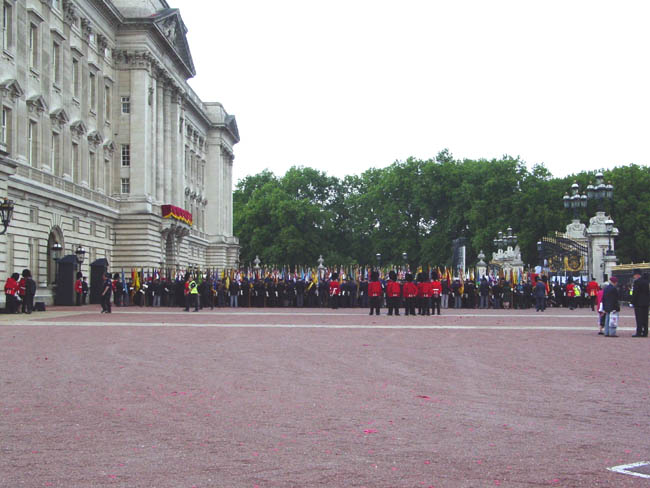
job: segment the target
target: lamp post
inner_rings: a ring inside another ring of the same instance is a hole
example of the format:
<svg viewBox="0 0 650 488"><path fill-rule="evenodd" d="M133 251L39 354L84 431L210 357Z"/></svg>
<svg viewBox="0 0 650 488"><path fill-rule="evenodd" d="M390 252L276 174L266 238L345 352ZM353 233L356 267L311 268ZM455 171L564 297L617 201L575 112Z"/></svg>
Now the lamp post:
<svg viewBox="0 0 650 488"><path fill-rule="evenodd" d="M587 207L588 194L579 194L579 186L576 181L571 187L572 196L569 196L568 192L564 195L563 199L564 209L572 209L573 215L573 219L578 221L578 215L579 209ZM589 194L589 186L587 190Z"/></svg>
<svg viewBox="0 0 650 488"><path fill-rule="evenodd" d="M81 267L83 263L85 258L86 250L82 245L79 245L75 252L77 263L78 263L79 271L81 271Z"/></svg>
<svg viewBox="0 0 650 488"><path fill-rule="evenodd" d="M60 258L61 254L63 248L61 244L57 242L54 242L51 248L52 256L55 263L55 274L53 284L55 285L57 284L58 272L58 262Z"/></svg>
<svg viewBox="0 0 650 488"><path fill-rule="evenodd" d="M537 247L539 263L540 267L543 267L544 263L544 259L543 254L544 248L542 240L537 242Z"/></svg>
<svg viewBox="0 0 650 488"><path fill-rule="evenodd" d="M381 266L381 261L382 255L380 253L376 253L375 258L376 256L377 265L378 270Z"/></svg>
<svg viewBox="0 0 650 488"><path fill-rule="evenodd" d="M605 184L603 174L600 172L596 174L596 185L589 184L587 188L587 195L589 199L597 200L597 210L604 211L604 205L606 201L611 201L613 197L614 186L610 183Z"/></svg>
<svg viewBox="0 0 650 488"><path fill-rule="evenodd" d="M614 254L611 244L611 235L613 231L614 225L614 221L610 218L605 221L605 223L606 231L608 235L608 246L607 255L610 256Z"/></svg>
<svg viewBox="0 0 650 488"><path fill-rule="evenodd" d="M6 198L2 198L2 200L0 203L0 219L4 229L0 231L0 235L5 234L10 223L12 216L14 208L14 202Z"/></svg>

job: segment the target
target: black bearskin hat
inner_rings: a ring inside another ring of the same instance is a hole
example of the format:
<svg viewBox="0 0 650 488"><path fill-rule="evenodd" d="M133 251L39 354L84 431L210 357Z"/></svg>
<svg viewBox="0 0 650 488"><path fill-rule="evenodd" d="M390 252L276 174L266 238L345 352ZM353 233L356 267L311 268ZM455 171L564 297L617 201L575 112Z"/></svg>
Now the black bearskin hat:
<svg viewBox="0 0 650 488"><path fill-rule="evenodd" d="M389 273L389 279L395 281L397 277L395 271L391 270Z"/></svg>
<svg viewBox="0 0 650 488"><path fill-rule="evenodd" d="M379 273L376 271L372 271L371 274L371 281L378 281L379 279Z"/></svg>
<svg viewBox="0 0 650 488"><path fill-rule="evenodd" d="M413 281L413 275L411 273L407 273L406 276L406 281L411 282Z"/></svg>

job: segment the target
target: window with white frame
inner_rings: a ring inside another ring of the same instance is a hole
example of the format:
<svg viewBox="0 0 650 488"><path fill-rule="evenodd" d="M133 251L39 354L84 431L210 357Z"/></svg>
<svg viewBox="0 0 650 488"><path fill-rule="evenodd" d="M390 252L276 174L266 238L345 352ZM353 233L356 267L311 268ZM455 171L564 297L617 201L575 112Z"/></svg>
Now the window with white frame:
<svg viewBox="0 0 650 488"><path fill-rule="evenodd" d="M7 107L2 107L1 131L0 136L0 142L4 145L6 150L10 153L11 137L11 110Z"/></svg>
<svg viewBox="0 0 650 488"><path fill-rule="evenodd" d="M121 178L121 193L124 194L129 194L130 192L130 179L128 178Z"/></svg>
<svg viewBox="0 0 650 488"><path fill-rule="evenodd" d="M123 114L129 114L130 112L130 97L126 96L127 97L121 97L121 110Z"/></svg>
<svg viewBox="0 0 650 488"><path fill-rule="evenodd" d="M37 142L38 126L36 121L29 120L28 125L28 163L32 166L37 166L37 156L38 152L37 147Z"/></svg>
<svg viewBox="0 0 650 488"><path fill-rule="evenodd" d="M95 190L97 186L97 162L96 153L90 150L89 155L89 185L92 190Z"/></svg>
<svg viewBox="0 0 650 488"><path fill-rule="evenodd" d="M60 135L56 132L52 132L51 147L51 169L53 173L57 176L61 176L60 159Z"/></svg>
<svg viewBox="0 0 650 488"><path fill-rule="evenodd" d="M79 145L73 141L72 146L72 163L71 174L75 183L80 183L80 172L79 149Z"/></svg>
<svg viewBox="0 0 650 488"><path fill-rule="evenodd" d="M110 122L111 116L111 88L109 85L105 85L104 96L104 107L105 121Z"/></svg>
<svg viewBox="0 0 650 488"><path fill-rule="evenodd" d="M80 64L79 59L73 58L72 65L72 80L73 96L78 99L80 92Z"/></svg>
<svg viewBox="0 0 650 488"><path fill-rule="evenodd" d="M121 145L121 165L124 167L129 167L130 165L130 145L128 144L125 144Z"/></svg>
<svg viewBox="0 0 650 488"><path fill-rule="evenodd" d="M29 41L28 45L29 49L29 64L31 69L38 70L38 56L39 52L38 45L39 36L38 27L36 24L30 23L29 30Z"/></svg>
<svg viewBox="0 0 650 488"><path fill-rule="evenodd" d="M91 111L96 112L96 104L97 100L96 93L96 74L91 72L89 75L89 105Z"/></svg>
<svg viewBox="0 0 650 488"><path fill-rule="evenodd" d="M53 8L60 11L61 9L61 0L51 0L51 4L52 8Z"/></svg>
<svg viewBox="0 0 650 488"><path fill-rule="evenodd" d="M61 50L60 46L57 42L53 42L52 55L52 62L51 60L52 68L52 82L57 85L60 85L61 81L61 75L60 71L61 61L60 63L61 57Z"/></svg>
<svg viewBox="0 0 650 488"><path fill-rule="evenodd" d="M2 48L5 50L9 50L12 46L13 24L13 11L12 6L9 2L5 1L3 3L2 36L3 43Z"/></svg>
<svg viewBox="0 0 650 488"><path fill-rule="evenodd" d="M111 193L111 160L107 158L106 158L104 162L104 191L107 195Z"/></svg>

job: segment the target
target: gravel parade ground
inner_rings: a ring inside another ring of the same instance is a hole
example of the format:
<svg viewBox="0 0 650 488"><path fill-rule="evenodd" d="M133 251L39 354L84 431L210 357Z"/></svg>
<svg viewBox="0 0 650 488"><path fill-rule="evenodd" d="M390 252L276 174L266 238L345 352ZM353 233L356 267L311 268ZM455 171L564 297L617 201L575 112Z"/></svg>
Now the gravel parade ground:
<svg viewBox="0 0 650 488"><path fill-rule="evenodd" d="M185 313L182 309L116 308L107 316L94 306L56 307L43 314L0 316L0 487L256 488L295 487L437 488L624 487L650 488L650 339L634 338L633 310L623 309L618 339L597 335L596 314L587 309L549 309L542 314L531 310L445 310L442 316L370 316L364 309L219 309Z"/></svg>

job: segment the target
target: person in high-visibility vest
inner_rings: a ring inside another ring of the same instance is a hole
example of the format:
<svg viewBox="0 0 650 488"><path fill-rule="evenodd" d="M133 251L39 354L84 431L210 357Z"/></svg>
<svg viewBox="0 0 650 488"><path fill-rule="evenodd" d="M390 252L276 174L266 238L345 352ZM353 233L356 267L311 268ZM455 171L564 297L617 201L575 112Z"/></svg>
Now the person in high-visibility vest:
<svg viewBox="0 0 650 488"><path fill-rule="evenodd" d="M188 286L189 290L190 300L190 305L194 304L194 312L199 312L199 293L197 284L195 280L191 279Z"/></svg>

